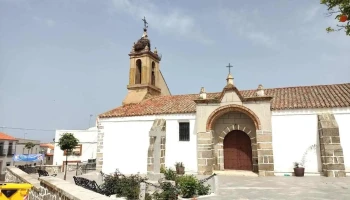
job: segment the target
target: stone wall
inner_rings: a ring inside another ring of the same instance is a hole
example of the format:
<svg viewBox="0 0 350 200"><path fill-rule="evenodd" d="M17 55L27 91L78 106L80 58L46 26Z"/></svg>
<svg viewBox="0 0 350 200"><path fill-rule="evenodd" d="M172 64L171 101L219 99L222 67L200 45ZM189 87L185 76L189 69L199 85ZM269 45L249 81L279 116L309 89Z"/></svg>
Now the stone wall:
<svg viewBox="0 0 350 200"><path fill-rule="evenodd" d="M325 176L330 177L346 177L345 169L343 151L340 141L339 128L335 118L333 114L319 114L318 117L318 123L320 143L321 160L322 164L322 170Z"/></svg>
<svg viewBox="0 0 350 200"><path fill-rule="evenodd" d="M51 177L41 177L37 179L32 175L30 175L15 167L8 167L6 170L5 182L25 182L34 185L29 194L29 200L91 200L95 199L104 200L110 199L110 198L94 192L83 188L58 178L50 176Z"/></svg>
<svg viewBox="0 0 350 200"><path fill-rule="evenodd" d="M60 172L62 167L61 165L40 165L35 167L38 169L42 169L46 170L49 174L56 174Z"/></svg>

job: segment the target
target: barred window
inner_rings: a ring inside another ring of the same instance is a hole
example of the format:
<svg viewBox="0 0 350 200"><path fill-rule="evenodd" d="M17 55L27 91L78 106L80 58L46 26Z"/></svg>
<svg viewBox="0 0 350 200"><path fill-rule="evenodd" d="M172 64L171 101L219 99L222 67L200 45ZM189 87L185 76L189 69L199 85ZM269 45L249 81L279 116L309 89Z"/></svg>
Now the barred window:
<svg viewBox="0 0 350 200"><path fill-rule="evenodd" d="M190 141L190 129L189 131L190 127L189 122L180 122L179 125L179 141Z"/></svg>

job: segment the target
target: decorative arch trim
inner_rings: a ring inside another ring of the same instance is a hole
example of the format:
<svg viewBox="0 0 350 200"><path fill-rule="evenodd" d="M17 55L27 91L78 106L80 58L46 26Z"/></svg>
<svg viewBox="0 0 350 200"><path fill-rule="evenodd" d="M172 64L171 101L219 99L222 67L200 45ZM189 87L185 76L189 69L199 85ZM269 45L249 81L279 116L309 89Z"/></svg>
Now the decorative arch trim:
<svg viewBox="0 0 350 200"><path fill-rule="evenodd" d="M259 119L257 115L251 110L250 109L240 105L234 105L230 104L232 105L228 105L220 107L213 111L208 118L206 126L206 130L209 131L213 129L213 126L216 120L221 116L229 112L239 112L243 113L247 115L251 118L254 123L256 130L260 130L261 128L261 124Z"/></svg>
<svg viewBox="0 0 350 200"><path fill-rule="evenodd" d="M222 130L219 134L218 138L218 142L219 144L223 144L223 141L226 135L232 131L236 130L241 131L247 134L251 140L252 144L256 141L253 133L252 130L244 126L238 124L236 125L231 125Z"/></svg>

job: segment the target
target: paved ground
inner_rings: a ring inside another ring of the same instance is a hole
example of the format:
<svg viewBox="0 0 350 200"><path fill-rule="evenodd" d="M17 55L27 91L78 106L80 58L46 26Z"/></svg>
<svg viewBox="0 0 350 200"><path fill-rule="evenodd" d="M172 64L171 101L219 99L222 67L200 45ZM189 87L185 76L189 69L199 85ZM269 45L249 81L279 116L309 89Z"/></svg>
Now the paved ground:
<svg viewBox="0 0 350 200"><path fill-rule="evenodd" d="M331 178L314 176L310 177L256 177L219 175L219 191L217 196L202 198L208 200L249 200L303 200L350 200L350 177L344 178ZM98 175L98 172L91 172L82 176L94 180L100 183L102 181ZM73 178L76 172L68 172L67 177L67 181L74 183ZM57 177L63 179L63 173L59 173Z"/></svg>
<svg viewBox="0 0 350 200"><path fill-rule="evenodd" d="M224 176L219 176L219 191L218 196L206 198L208 200L226 200L237 199L244 200L242 199L279 200L308 200L314 199L321 200L325 199L350 200L350 178L338 178L316 177L246 177Z"/></svg>

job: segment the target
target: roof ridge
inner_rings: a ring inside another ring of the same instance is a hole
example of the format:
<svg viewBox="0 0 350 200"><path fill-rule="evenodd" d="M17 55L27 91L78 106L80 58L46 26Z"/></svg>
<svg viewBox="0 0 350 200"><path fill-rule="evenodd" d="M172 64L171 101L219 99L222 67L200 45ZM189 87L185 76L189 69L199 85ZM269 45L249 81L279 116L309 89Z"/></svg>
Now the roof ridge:
<svg viewBox="0 0 350 200"><path fill-rule="evenodd" d="M266 90L281 89L298 88L316 87L325 86L342 85L350 85L350 83L338 83L336 84L327 84L313 85L297 86L280 87L268 88L263 88ZM199 95L199 93L191 93L187 94L183 94L167 95L168 96L176 96L193 95ZM238 90L241 91L254 91L257 89L246 89L244 90ZM207 92L205 93L209 94L221 93L221 91L219 92ZM152 97L146 100L157 98L160 96L154 96Z"/></svg>

